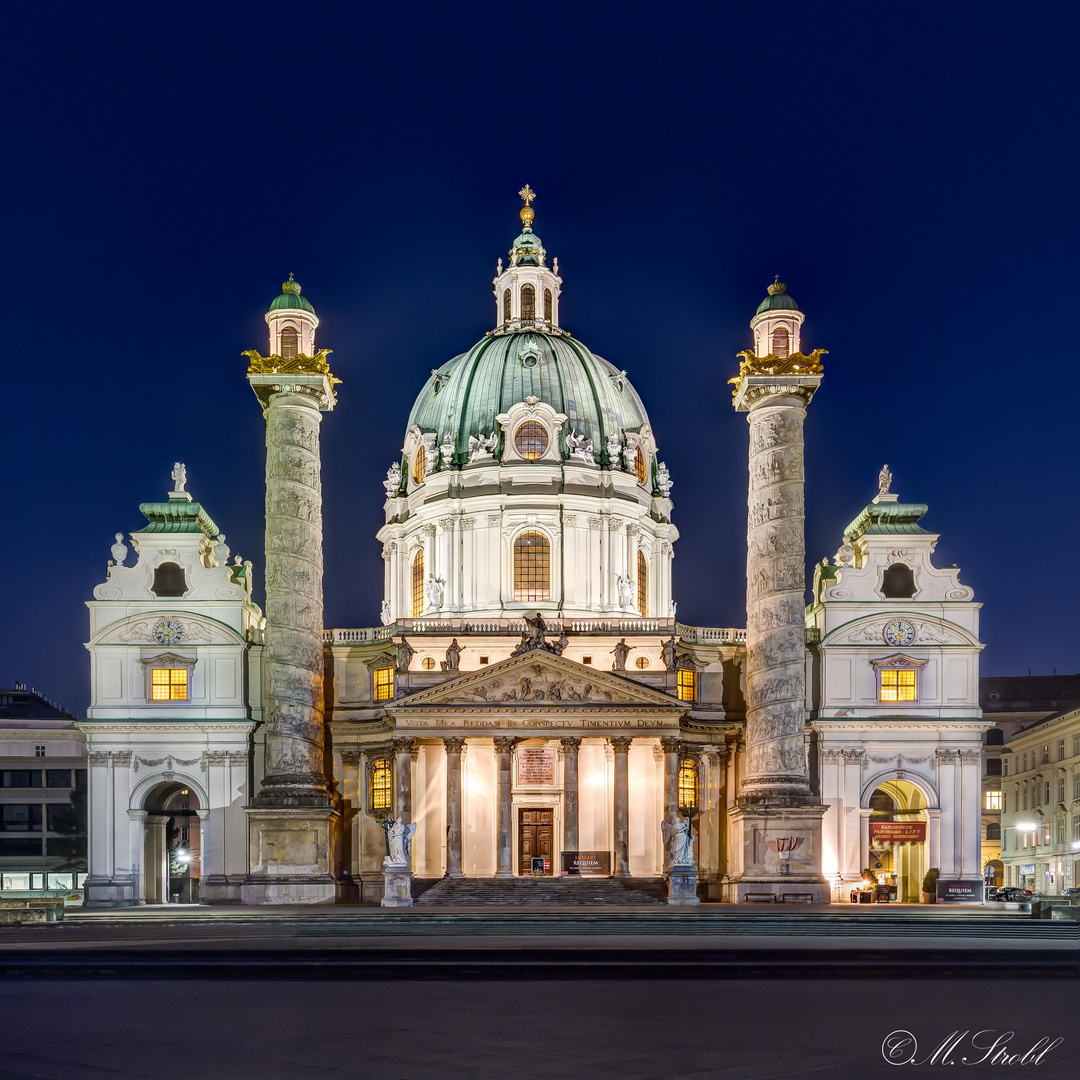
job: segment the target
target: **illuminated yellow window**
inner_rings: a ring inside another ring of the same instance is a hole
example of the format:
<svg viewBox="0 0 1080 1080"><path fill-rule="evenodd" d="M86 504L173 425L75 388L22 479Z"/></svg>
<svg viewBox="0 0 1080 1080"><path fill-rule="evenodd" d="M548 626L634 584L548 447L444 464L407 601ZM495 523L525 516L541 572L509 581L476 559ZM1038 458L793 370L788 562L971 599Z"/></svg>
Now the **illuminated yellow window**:
<svg viewBox="0 0 1080 1080"><path fill-rule="evenodd" d="M423 445L419 445L416 450L413 457L413 463L412 474L414 482L418 484L422 482L426 474L427 468L427 456L426 451Z"/></svg>
<svg viewBox="0 0 1080 1080"><path fill-rule="evenodd" d="M421 548L414 557L411 570L411 612L413 619L422 616L424 604L424 554Z"/></svg>
<svg viewBox="0 0 1080 1080"><path fill-rule="evenodd" d="M553 314L553 299L551 289L544 289L544 317L547 322L552 322Z"/></svg>
<svg viewBox="0 0 1080 1080"><path fill-rule="evenodd" d="M390 700L393 696L394 688L394 672L392 666L375 669L374 676L374 695L376 701Z"/></svg>
<svg viewBox="0 0 1080 1080"><path fill-rule="evenodd" d="M698 676L696 671L690 669L680 668L677 674L677 695L680 701L697 702Z"/></svg>
<svg viewBox="0 0 1080 1080"><path fill-rule="evenodd" d="M505 288L503 295L503 319L504 323L509 323L511 319L511 289Z"/></svg>
<svg viewBox="0 0 1080 1080"><path fill-rule="evenodd" d="M371 811L389 811L392 807L392 767L389 759L378 759L372 763L370 774L370 790L369 807Z"/></svg>
<svg viewBox="0 0 1080 1080"><path fill-rule="evenodd" d="M647 565L644 553L639 550L637 558L637 600L639 613L644 617L648 617L648 592Z"/></svg>
<svg viewBox="0 0 1080 1080"><path fill-rule="evenodd" d="M151 674L151 697L153 701L188 701L188 672L186 668L153 668Z"/></svg>
<svg viewBox="0 0 1080 1080"><path fill-rule="evenodd" d="M426 670L432 670L435 666L435 662L434 658L429 656L430 657L424 657L421 663L422 668Z"/></svg>
<svg viewBox="0 0 1080 1080"><path fill-rule="evenodd" d="M782 326L773 331L772 346L772 353L778 358L783 359L788 357L790 347L788 330Z"/></svg>
<svg viewBox="0 0 1080 1080"><path fill-rule="evenodd" d="M647 479L647 465L644 453L639 446L635 455L635 472L638 482L645 484Z"/></svg>
<svg viewBox="0 0 1080 1080"><path fill-rule="evenodd" d="M515 433L514 440L515 448L520 455L527 460L536 460L544 454L548 447L548 437L547 432L543 425L535 421L527 421L519 426Z"/></svg>
<svg viewBox="0 0 1080 1080"><path fill-rule="evenodd" d="M549 600L550 580L550 546L548 540L540 532L529 531L521 534L515 539L513 553L514 587L514 601L545 601Z"/></svg>
<svg viewBox="0 0 1080 1080"><path fill-rule="evenodd" d="M690 758L684 758L680 761L678 777L678 802L680 809L695 808L699 806L698 772L696 762Z"/></svg>
<svg viewBox="0 0 1080 1080"><path fill-rule="evenodd" d="M1003 811L1004 807L1004 792L999 790L994 790L985 792L985 809L989 811Z"/></svg>
<svg viewBox="0 0 1080 1080"><path fill-rule="evenodd" d="M648 657L644 656L640 656L635 659L635 664L638 669L647 669L650 665L650 661Z"/></svg>
<svg viewBox="0 0 1080 1080"><path fill-rule="evenodd" d="M900 702L917 700L916 693L916 671L912 669L881 669L880 700L884 702Z"/></svg>

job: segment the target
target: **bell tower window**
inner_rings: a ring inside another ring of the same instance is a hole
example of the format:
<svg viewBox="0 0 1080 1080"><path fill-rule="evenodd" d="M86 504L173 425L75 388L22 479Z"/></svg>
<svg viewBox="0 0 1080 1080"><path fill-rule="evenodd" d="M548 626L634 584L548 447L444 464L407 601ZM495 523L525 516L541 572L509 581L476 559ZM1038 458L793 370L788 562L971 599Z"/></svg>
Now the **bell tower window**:
<svg viewBox="0 0 1080 1080"><path fill-rule="evenodd" d="M521 304L521 319L524 321L535 321L536 301L535 287L531 284L524 284L521 288L520 298Z"/></svg>
<svg viewBox="0 0 1080 1080"><path fill-rule="evenodd" d="M645 456L641 447L639 446L636 451L634 463L636 477L639 483L646 484L647 476L647 466Z"/></svg>
<svg viewBox="0 0 1080 1080"><path fill-rule="evenodd" d="M544 535L535 531L528 531L519 535L514 542L513 553L514 601L549 601L550 581L550 544Z"/></svg>
<svg viewBox="0 0 1080 1080"><path fill-rule="evenodd" d="M881 591L883 596L887 598L912 598L916 591L913 573L910 567L902 563L895 563L885 569L883 574Z"/></svg>
<svg viewBox="0 0 1080 1080"><path fill-rule="evenodd" d="M161 598L170 597L183 597L187 590L185 573L182 567L172 562L165 562L155 568L152 589L154 595Z"/></svg>
<svg viewBox="0 0 1080 1080"><path fill-rule="evenodd" d="M417 551L412 563L411 572L411 613L413 618L418 618L423 614L424 596L424 553L422 549Z"/></svg>
<svg viewBox="0 0 1080 1080"><path fill-rule="evenodd" d="M639 613L643 617L648 617L648 594L647 563L644 553L639 550L637 557L637 601Z"/></svg>
<svg viewBox="0 0 1080 1080"><path fill-rule="evenodd" d="M503 322L508 324L511 320L511 290L507 287L503 293Z"/></svg>
<svg viewBox="0 0 1080 1080"><path fill-rule="evenodd" d="M280 354L283 359L287 360L294 359L298 353L298 336L296 328L289 326L282 328L280 339Z"/></svg>
<svg viewBox="0 0 1080 1080"><path fill-rule="evenodd" d="M413 466L412 473L414 482L418 484L422 482L426 474L427 468L427 455L425 447L422 445L418 445L413 457Z"/></svg>
<svg viewBox="0 0 1080 1080"><path fill-rule="evenodd" d="M784 359L788 357L790 351L789 336L788 330L784 327L778 327L773 331L772 340L772 352L777 358Z"/></svg>
<svg viewBox="0 0 1080 1080"><path fill-rule="evenodd" d="M544 289L544 318L550 324L553 320L553 299L551 289Z"/></svg>

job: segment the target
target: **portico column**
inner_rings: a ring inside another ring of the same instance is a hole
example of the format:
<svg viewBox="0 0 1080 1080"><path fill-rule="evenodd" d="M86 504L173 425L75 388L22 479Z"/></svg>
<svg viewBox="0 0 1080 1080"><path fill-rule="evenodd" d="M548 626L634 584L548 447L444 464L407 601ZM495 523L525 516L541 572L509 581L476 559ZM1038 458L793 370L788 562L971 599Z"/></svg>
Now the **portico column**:
<svg viewBox="0 0 1080 1080"><path fill-rule="evenodd" d="M497 788L497 844L496 877L512 877L512 753L516 739L512 737L496 737L494 741L496 754Z"/></svg>
<svg viewBox="0 0 1080 1080"><path fill-rule="evenodd" d="M560 740L564 756L564 850L577 851L579 843L579 752L581 740L579 737L564 737Z"/></svg>
<svg viewBox="0 0 1080 1080"><path fill-rule="evenodd" d="M145 870L145 879L147 884L146 903L151 904L169 903L169 862L167 848L166 828L168 820L168 816L157 814L147 814L145 818L147 837L146 851L148 864Z"/></svg>
<svg viewBox="0 0 1080 1080"><path fill-rule="evenodd" d="M673 737L661 737L660 743L664 756L663 815L663 820L671 825L678 822L678 779L680 739ZM670 845L665 843L663 866L665 872L671 868L671 854Z"/></svg>
<svg viewBox="0 0 1080 1080"><path fill-rule="evenodd" d="M443 739L446 756L446 782L447 860L446 877L462 877L462 810L461 787L461 756L465 741L461 736Z"/></svg>
<svg viewBox="0 0 1080 1080"><path fill-rule="evenodd" d="M628 847L628 751L633 739L627 735L608 738L614 752L614 822L615 876L629 876Z"/></svg>
<svg viewBox="0 0 1080 1080"><path fill-rule="evenodd" d="M393 739L392 744L395 757L395 816L400 818L405 825L412 822L412 794L411 775L412 755L417 743L414 738L402 737Z"/></svg>

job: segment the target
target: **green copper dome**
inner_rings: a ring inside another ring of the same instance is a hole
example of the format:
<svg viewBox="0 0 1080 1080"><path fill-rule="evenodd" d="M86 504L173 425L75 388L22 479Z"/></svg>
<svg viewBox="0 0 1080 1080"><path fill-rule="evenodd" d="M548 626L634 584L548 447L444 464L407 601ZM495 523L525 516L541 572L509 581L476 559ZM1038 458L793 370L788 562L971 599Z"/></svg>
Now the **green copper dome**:
<svg viewBox="0 0 1080 1080"><path fill-rule="evenodd" d="M781 283L777 274L774 284L768 287L768 295L759 305L756 311L756 316L774 310L799 310L798 305L791 296L787 294L785 285Z"/></svg>
<svg viewBox="0 0 1080 1080"><path fill-rule="evenodd" d="M413 406L407 430L415 425L424 433L435 432L440 445L448 432L455 443L454 464L467 461L469 436L488 436L500 430L495 417L531 395L568 416L567 429L592 439L597 462L608 465L607 442L612 433L637 432L649 421L640 397L622 372L568 335L556 335L529 328L510 333L490 335L433 372Z"/></svg>
<svg viewBox="0 0 1080 1080"><path fill-rule="evenodd" d="M307 311L314 314L314 308L306 298L302 297L300 284L295 281L291 272L288 281L282 285L282 293L271 302L269 311L294 309Z"/></svg>

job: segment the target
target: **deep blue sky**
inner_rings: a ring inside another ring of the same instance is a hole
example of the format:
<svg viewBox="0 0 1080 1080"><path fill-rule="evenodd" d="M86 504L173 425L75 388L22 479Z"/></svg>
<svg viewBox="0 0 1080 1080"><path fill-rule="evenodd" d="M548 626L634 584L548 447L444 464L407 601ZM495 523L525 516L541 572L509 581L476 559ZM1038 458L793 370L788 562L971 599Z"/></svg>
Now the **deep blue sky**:
<svg viewBox="0 0 1080 1080"><path fill-rule="evenodd" d="M291 270L317 308L342 393L323 430L328 626L376 623L383 568L374 534L382 520L382 477L401 444L410 404L431 368L470 346L492 324L491 274L517 232L518 188L528 181L538 193L536 229L564 275L563 324L628 373L644 399L675 484L675 592L684 622L744 625L746 426L726 387L756 305L778 271L807 315L803 345L830 350L808 423L808 560L836 552L842 529L874 494L881 463L890 463L901 499L929 503L924 525L943 534L937 561L957 564L983 604L984 674L1080 670L1074 615L1080 604L1073 540L1080 529L1076 476L1077 121L1075 4L906 4L625 4L23 5L6 16L2 268L5 284L3 472L0 478L0 684L26 680L83 715L88 700L87 599L103 577L114 532L139 528L138 502L164 496L174 459L187 462L191 487L240 553L262 564L262 416L244 378L243 348L267 348L262 314Z"/></svg>

